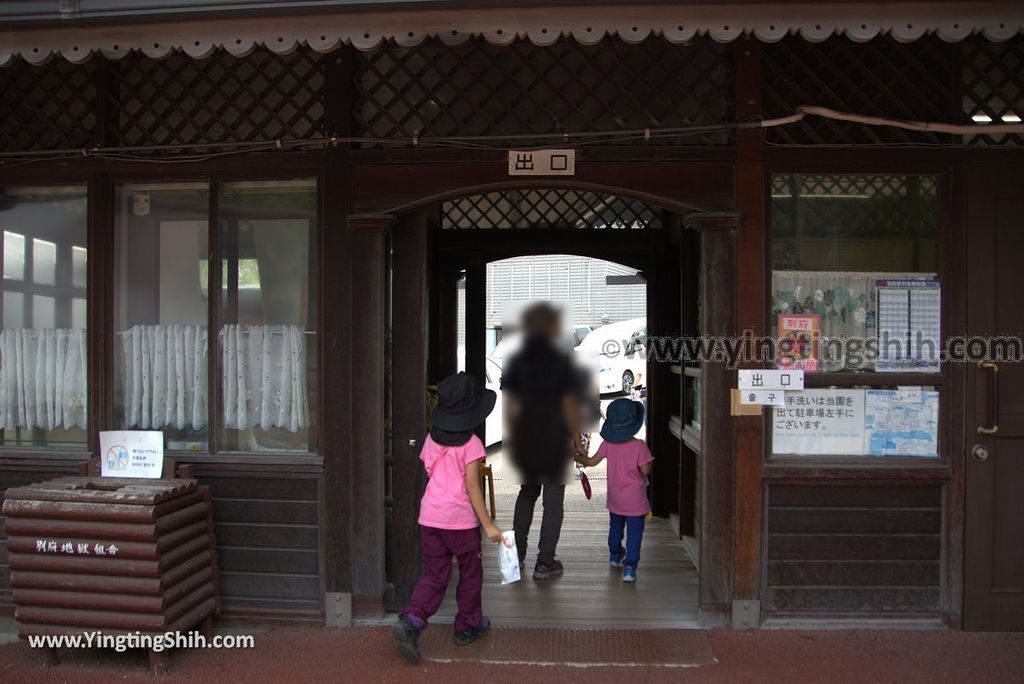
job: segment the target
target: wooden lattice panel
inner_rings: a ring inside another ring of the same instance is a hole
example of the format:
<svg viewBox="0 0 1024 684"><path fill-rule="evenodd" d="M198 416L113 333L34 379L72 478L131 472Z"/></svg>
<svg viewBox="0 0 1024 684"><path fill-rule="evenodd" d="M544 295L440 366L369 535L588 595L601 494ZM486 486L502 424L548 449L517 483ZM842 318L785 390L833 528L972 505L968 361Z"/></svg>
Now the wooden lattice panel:
<svg viewBox="0 0 1024 684"><path fill-rule="evenodd" d="M959 105L953 101L952 46L932 37L905 44L889 38L880 38L862 45L841 37L817 44L794 38L762 46L763 102L766 118L791 114L799 105L818 105L859 114L892 118L932 121L949 121L956 115ZM787 144L883 144L952 142L951 136L842 122L810 116L799 124L771 129L767 133L768 142Z"/></svg>
<svg viewBox="0 0 1024 684"><path fill-rule="evenodd" d="M442 203L442 229L505 229L528 228L584 229L658 229L662 224L658 210L643 202L590 192L558 189L531 190L495 192L465 197Z"/></svg>
<svg viewBox="0 0 1024 684"><path fill-rule="evenodd" d="M54 59L44 66L32 66L21 60L0 70L0 149L4 152L80 148L94 142L96 88L95 71L98 61L94 59L87 64L75 65L63 59Z"/></svg>
<svg viewBox="0 0 1024 684"><path fill-rule="evenodd" d="M501 48L476 40L453 48L434 41L409 50L390 43L361 57L356 73L356 127L361 136L410 138L414 136L492 135L496 136L591 131L608 131L721 123L733 120L731 48L703 39L684 46L653 39L634 46L610 39L589 47L567 39L545 48L523 40ZM712 144L730 141L725 133L702 133L665 142Z"/></svg>
<svg viewBox="0 0 1024 684"><path fill-rule="evenodd" d="M1001 43L993 43L979 37L963 43L963 102L965 122L983 125L989 123L1007 123L1020 124L1024 118L1024 36L1019 35L1014 39ZM965 138L965 142L983 145L1004 144L1024 145L1024 134L995 135L984 134Z"/></svg>
<svg viewBox="0 0 1024 684"><path fill-rule="evenodd" d="M891 234L897 231L915 234L927 225L933 232L938 220L937 184L934 176L920 175L847 174L772 175L773 224L781 227L797 221L795 212L799 211L806 235L829 235L837 228L862 236ZM798 209L792 202L794 198L802 201Z"/></svg>
<svg viewBox="0 0 1024 684"><path fill-rule="evenodd" d="M117 63L110 107L118 144L124 146L173 145L185 148L197 144L290 139L316 138L324 136L324 73L319 55L309 50L299 50L283 57L262 49L240 59L223 52L199 61L177 52L164 60L153 60L134 54Z"/></svg>

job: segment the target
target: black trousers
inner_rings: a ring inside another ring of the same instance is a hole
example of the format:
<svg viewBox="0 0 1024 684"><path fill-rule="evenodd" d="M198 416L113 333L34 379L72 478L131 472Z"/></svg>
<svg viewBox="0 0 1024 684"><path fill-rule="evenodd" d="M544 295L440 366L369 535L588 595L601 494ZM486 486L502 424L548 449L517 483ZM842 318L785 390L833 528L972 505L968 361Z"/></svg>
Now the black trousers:
<svg viewBox="0 0 1024 684"><path fill-rule="evenodd" d="M564 507L565 485L542 484L523 484L516 501L514 516L514 529L517 548L521 560L526 558L528 551L528 538L537 499L543 494L543 511L537 560L541 564L549 564L554 561L564 516Z"/></svg>

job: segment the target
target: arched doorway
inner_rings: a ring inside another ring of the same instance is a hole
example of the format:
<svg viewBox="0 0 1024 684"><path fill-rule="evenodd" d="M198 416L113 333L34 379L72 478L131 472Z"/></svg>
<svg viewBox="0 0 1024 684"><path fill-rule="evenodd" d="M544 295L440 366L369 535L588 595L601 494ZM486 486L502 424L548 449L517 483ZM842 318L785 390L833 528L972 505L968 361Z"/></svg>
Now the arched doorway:
<svg viewBox="0 0 1024 684"><path fill-rule="evenodd" d="M484 322L486 263L510 257L553 253L581 255L627 264L640 272L652 295L648 308L649 330L656 335L678 335L686 330L696 331L699 238L695 232L683 230L688 219L680 214L646 202L609 193L602 188L532 188L514 187L467 195L442 197L405 213L391 233L389 249L389 306L386 318L390 341L386 405L389 439L384 459L386 603L391 610L403 604L418 572L416 524L418 501L425 480L418 457L427 405L418 389L430 385L457 368L455 313L458 284L461 277L466 287L466 368L485 377L486 337ZM662 458L652 494L656 513L674 516L674 535L696 537L694 524L682 522L683 510L689 510L689 521L699 514L701 493L691 489L682 505L679 483L684 476L693 482L698 466L693 458L685 459L681 430L669 431L674 418L678 425L686 411L684 372L670 364L661 363L648 367L652 450ZM676 624L696 624L697 597L693 595L687 616Z"/></svg>

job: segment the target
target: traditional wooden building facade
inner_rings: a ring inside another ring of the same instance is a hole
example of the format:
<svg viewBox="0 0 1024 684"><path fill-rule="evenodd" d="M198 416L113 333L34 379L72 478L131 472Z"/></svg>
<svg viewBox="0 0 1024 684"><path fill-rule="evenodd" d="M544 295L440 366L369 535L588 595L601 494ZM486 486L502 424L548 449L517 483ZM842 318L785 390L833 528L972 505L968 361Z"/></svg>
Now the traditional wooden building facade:
<svg viewBox="0 0 1024 684"><path fill-rule="evenodd" d="M97 450L100 429L162 429L172 456L213 488L225 617L341 624L394 607L416 574L415 525L426 387L454 367L455 282L466 277L468 367L482 371L485 264L509 256L558 252L600 257L642 270L649 287L648 335L772 336L780 313L818 315L826 335L875 334L878 279L939 282L942 336L1019 334L1024 180L1024 16L1016 3L708 3L674 6L442 4L440 9L341 2L326 10L238 15L210 3L208 16L93 16L83 1L76 17L0 15L0 223L3 240L0 490L69 473ZM736 371L714 361L649 364L649 438L658 457L652 494L657 514L675 516L700 565L699 618L703 624L747 627L818 618L861 625L910 621L976 629L1024 628L1023 367L949 362L928 373L884 373L856 366L847 355L806 378L809 389L844 391L918 387L939 397L935 454L775 453L773 414L730 415ZM507 149L574 148L574 176L509 176ZM0 611L12 610L7 556L0 536Z"/></svg>

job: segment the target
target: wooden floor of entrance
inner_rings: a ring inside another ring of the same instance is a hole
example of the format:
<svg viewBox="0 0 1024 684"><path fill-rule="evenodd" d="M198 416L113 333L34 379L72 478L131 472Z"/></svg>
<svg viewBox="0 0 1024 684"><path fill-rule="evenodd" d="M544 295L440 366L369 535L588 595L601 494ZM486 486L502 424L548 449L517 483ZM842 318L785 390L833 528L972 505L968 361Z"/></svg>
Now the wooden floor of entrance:
<svg viewBox="0 0 1024 684"><path fill-rule="evenodd" d="M538 509L531 532L531 555L522 582L501 586L496 551L485 543L484 555L485 581L483 592L483 610L495 626L565 627L588 628L697 628L697 572L667 519L655 518L647 523L637 581L632 585L621 581L621 571L609 567L607 547L608 518L605 512L566 512L557 557L567 570L562 578L539 581L532 580L532 564L535 559L535 534L539 532L541 504ZM454 576L445 601L436 617L436 622L450 622L456 613ZM511 529L511 511L504 515L499 510L498 523L503 529Z"/></svg>

